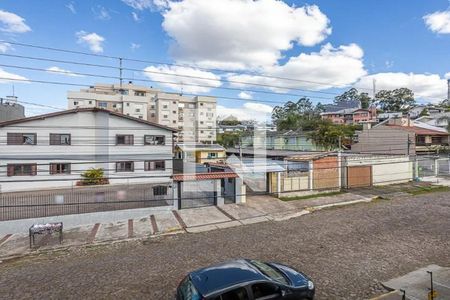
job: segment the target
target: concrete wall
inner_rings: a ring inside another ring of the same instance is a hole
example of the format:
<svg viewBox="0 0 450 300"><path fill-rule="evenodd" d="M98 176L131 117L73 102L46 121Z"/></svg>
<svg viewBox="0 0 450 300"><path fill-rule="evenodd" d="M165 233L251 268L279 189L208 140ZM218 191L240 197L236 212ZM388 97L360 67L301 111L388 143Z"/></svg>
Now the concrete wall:
<svg viewBox="0 0 450 300"><path fill-rule="evenodd" d="M18 104L13 104L9 103L9 104L0 103L0 122L6 121L23 118L25 117L24 111L24 107L22 105Z"/></svg>
<svg viewBox="0 0 450 300"><path fill-rule="evenodd" d="M352 151L362 153L387 154L392 154L415 155L415 134L401 129L393 128L386 126L379 126L371 129L365 130L358 135L358 143L352 145ZM409 151L408 150L408 139L410 140Z"/></svg>
<svg viewBox="0 0 450 300"><path fill-rule="evenodd" d="M105 169L105 177L110 177L110 184L171 182L172 168L172 132L168 130L111 115L105 112L80 112L71 114L37 120L0 128L0 179L1 191L17 191L38 189L71 187L79 180L82 172L93 167ZM7 164L20 164L23 163L38 163L37 176L7 176ZM37 133L37 145L6 145L8 132ZM50 162L61 163L71 163L71 174L50 175L48 166ZM71 145L49 145L49 133L62 133L71 134ZM144 171L144 160L165 160L166 171ZM167 144L159 146L144 145L144 135L165 135ZM134 161L134 172L115 172L115 165L116 161ZM116 145L116 134L134 134L134 145Z"/></svg>

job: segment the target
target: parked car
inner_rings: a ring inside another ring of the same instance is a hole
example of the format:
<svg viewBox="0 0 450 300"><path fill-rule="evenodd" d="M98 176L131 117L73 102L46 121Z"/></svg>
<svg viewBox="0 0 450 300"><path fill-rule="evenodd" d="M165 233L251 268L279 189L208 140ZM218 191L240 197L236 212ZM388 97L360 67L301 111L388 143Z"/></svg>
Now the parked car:
<svg viewBox="0 0 450 300"><path fill-rule="evenodd" d="M284 265L276 263L267 263L255 260L241 259L226 262L197 270L190 273L182 280L177 289L177 300L253 300L284 299L311 300L314 298L315 288L313 282L304 274Z"/></svg>

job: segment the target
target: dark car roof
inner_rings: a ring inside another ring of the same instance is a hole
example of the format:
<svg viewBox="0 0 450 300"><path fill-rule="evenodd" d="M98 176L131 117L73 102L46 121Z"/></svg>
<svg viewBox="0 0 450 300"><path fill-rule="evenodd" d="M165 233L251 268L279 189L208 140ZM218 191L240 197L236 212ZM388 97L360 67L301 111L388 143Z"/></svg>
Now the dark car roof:
<svg viewBox="0 0 450 300"><path fill-rule="evenodd" d="M246 282L262 280L267 280L267 278L246 260L242 259L240 260L233 260L194 271L189 274L194 285L201 294L205 297L217 291Z"/></svg>

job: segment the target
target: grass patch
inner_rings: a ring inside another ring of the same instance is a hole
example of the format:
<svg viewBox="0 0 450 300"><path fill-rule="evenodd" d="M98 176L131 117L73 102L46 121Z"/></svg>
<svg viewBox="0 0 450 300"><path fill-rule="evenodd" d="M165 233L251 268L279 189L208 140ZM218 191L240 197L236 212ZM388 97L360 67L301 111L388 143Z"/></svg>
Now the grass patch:
<svg viewBox="0 0 450 300"><path fill-rule="evenodd" d="M450 191L450 187L444 186L427 186L423 187L417 187L417 189L408 191L406 192L412 195L420 195L435 192L448 192Z"/></svg>
<svg viewBox="0 0 450 300"><path fill-rule="evenodd" d="M312 199L327 196L333 196L342 194L347 193L344 191L338 191L334 192L330 192L314 194L301 196L283 197L278 198L283 201L303 200L308 199Z"/></svg>

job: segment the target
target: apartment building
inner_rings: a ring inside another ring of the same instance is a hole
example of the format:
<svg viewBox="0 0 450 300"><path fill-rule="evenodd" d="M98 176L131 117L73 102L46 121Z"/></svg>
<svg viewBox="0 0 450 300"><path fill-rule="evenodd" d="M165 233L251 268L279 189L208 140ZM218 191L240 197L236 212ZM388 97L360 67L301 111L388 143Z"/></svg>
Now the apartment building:
<svg viewBox="0 0 450 300"><path fill-rule="evenodd" d="M98 108L81 108L9 121L0 123L0 183L2 192L57 188L65 188L77 186L82 180L81 174L92 168L103 169L105 178L108 184L156 184L155 196L169 193L172 180L173 137L175 129L137 118Z"/></svg>
<svg viewBox="0 0 450 300"><path fill-rule="evenodd" d="M87 89L83 89L79 91L68 91L68 109L81 108L89 108L96 107L122 113L126 115L145 120L173 128L178 130L177 142L189 142L212 143L216 142L216 129L215 131L217 117L216 108L216 98L205 96L188 97L175 93L162 92L161 90L135 85L131 82L124 84L98 84Z"/></svg>

